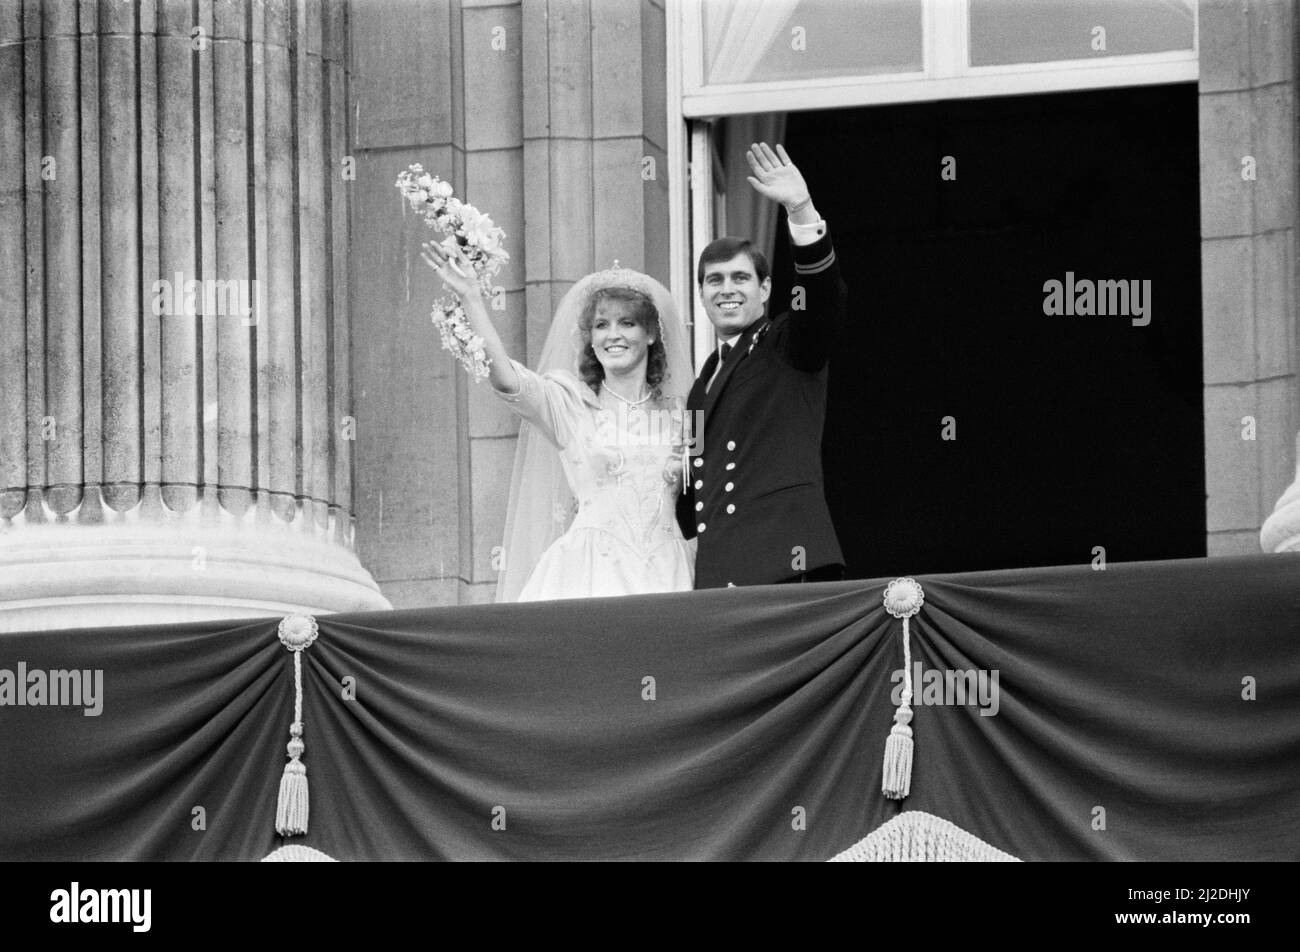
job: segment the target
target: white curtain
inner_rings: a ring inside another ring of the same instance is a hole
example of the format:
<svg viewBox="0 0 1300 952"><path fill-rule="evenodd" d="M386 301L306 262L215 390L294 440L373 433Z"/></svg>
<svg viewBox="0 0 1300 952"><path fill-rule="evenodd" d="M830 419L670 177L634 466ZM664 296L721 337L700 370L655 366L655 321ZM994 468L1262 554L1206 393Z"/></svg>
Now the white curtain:
<svg viewBox="0 0 1300 952"><path fill-rule="evenodd" d="M722 157L725 177L725 221L727 234L749 238L771 261L775 250L779 208L776 204L760 196L747 181L750 171L744 153L751 143L766 142L771 145L784 141L787 113L763 113L728 117L725 121L725 153ZM798 155L791 155L797 163Z"/></svg>
<svg viewBox="0 0 1300 952"><path fill-rule="evenodd" d="M730 84L747 81L771 43L786 28L800 0L705 0L708 32L707 43L706 83Z"/></svg>

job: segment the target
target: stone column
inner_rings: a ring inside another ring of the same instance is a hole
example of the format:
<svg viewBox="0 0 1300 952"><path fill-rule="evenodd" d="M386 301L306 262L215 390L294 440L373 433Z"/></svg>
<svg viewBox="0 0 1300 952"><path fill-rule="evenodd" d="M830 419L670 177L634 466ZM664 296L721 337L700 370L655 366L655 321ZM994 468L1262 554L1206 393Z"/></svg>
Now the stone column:
<svg viewBox="0 0 1300 952"><path fill-rule="evenodd" d="M339 172L346 145L347 8L343 0L198 0L147 0L85 2L0 0L0 376L0 631L389 608L353 552L352 443L348 292L348 183Z"/></svg>

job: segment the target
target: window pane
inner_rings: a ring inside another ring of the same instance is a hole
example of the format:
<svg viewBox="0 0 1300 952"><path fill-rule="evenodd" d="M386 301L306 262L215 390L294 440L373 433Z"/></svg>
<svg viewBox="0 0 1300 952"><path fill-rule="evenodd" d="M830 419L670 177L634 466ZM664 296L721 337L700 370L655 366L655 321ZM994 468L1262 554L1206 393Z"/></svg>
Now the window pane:
<svg viewBox="0 0 1300 952"><path fill-rule="evenodd" d="M920 71L923 67L922 44L922 0L703 0L705 84L723 84Z"/></svg>
<svg viewBox="0 0 1300 952"><path fill-rule="evenodd" d="M970 64L976 66L1083 59L1192 49L1194 22L1193 0L970 0ZM1104 30L1104 50L1093 47L1103 39L1097 28Z"/></svg>

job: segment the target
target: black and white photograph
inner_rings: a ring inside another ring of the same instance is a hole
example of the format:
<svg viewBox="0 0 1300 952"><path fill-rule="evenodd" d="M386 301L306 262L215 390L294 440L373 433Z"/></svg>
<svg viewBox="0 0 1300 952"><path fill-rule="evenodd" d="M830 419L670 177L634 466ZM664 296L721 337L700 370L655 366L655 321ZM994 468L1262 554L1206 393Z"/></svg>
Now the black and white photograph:
<svg viewBox="0 0 1300 952"><path fill-rule="evenodd" d="M157 933L170 908L141 865L252 862L1003 862L1120 870L1119 863L1212 864L1213 876L1125 872L1071 914L1113 934L1200 928L1231 942L1249 935L1256 863L1300 860L1300 349L1299 11L1295 0L0 0L0 861L43 878L19 916L48 926Z"/></svg>

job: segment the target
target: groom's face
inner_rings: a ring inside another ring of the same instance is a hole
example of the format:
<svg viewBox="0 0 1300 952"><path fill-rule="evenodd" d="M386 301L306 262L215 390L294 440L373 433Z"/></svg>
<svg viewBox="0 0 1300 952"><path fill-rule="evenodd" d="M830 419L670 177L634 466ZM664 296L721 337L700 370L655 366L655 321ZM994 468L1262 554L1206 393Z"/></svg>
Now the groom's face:
<svg viewBox="0 0 1300 952"><path fill-rule="evenodd" d="M753 263L746 253L740 252L729 261L706 264L701 285L701 296L707 313L719 336L725 338L738 334L762 316L771 288L770 277L759 282Z"/></svg>

